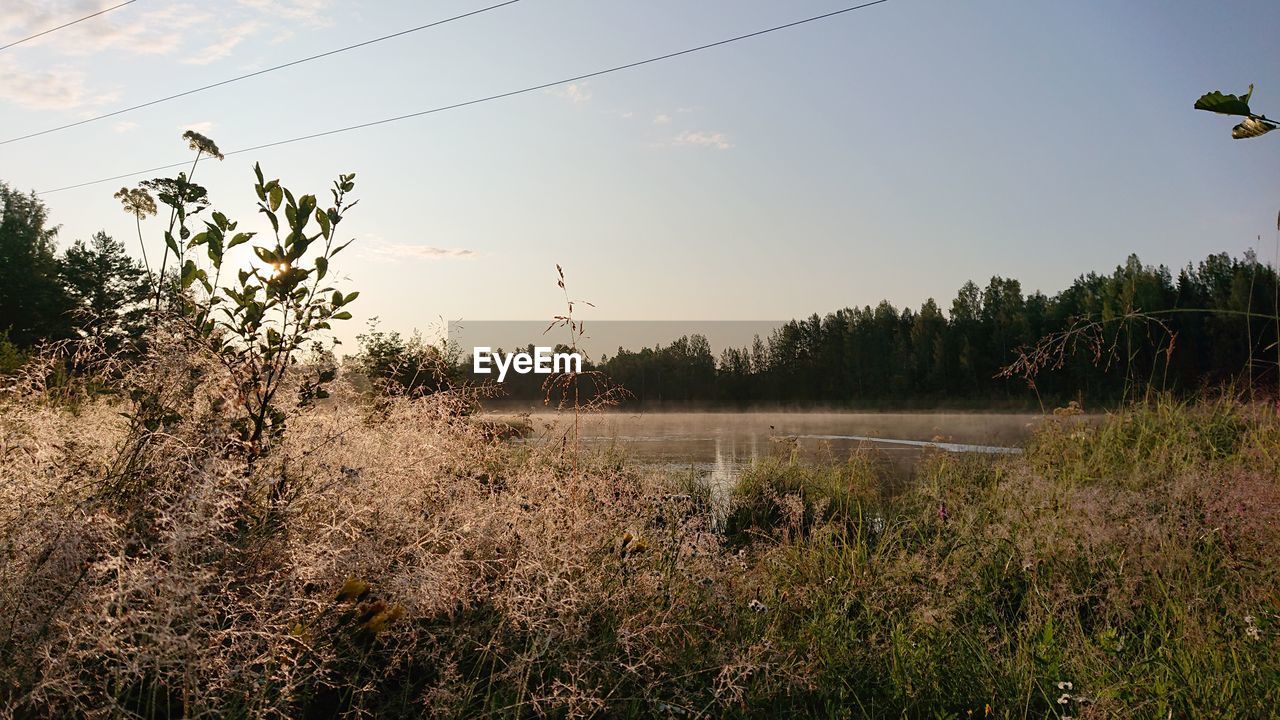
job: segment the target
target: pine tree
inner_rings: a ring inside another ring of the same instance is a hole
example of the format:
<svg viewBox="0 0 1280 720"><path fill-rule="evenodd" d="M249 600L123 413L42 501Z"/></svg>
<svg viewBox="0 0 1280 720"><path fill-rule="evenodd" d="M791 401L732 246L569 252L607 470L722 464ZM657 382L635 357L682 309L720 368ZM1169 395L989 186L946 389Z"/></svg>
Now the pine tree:
<svg viewBox="0 0 1280 720"><path fill-rule="evenodd" d="M71 315L76 331L83 336L100 338L112 351L121 348L125 343L141 334L149 285L144 269L127 254L123 244L102 232L97 232L88 243L77 240L64 254L61 265L61 277L72 305Z"/></svg>

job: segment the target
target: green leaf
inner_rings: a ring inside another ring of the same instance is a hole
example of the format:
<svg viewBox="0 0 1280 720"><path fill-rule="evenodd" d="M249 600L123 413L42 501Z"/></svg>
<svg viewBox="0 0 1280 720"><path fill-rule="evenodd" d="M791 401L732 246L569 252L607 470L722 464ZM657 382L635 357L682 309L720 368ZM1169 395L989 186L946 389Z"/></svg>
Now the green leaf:
<svg viewBox="0 0 1280 720"><path fill-rule="evenodd" d="M330 219L326 211L318 209L316 212L316 219L320 226L324 237L328 238L331 232L331 226Z"/></svg>
<svg viewBox="0 0 1280 720"><path fill-rule="evenodd" d="M269 209L274 212L278 210L281 204L283 196L282 188L277 184L270 189L269 196Z"/></svg>
<svg viewBox="0 0 1280 720"><path fill-rule="evenodd" d="M207 249L209 258L214 262L215 267L221 264L223 253L223 241L224 237L221 232L212 232L208 234L207 243Z"/></svg>
<svg viewBox="0 0 1280 720"><path fill-rule="evenodd" d="M183 267L181 274L181 287L186 290L197 277L198 268L193 260L187 260Z"/></svg>
<svg viewBox="0 0 1280 720"><path fill-rule="evenodd" d="M348 320L352 318L352 314L347 311L342 311L337 313L332 316L332 319L339 320Z"/></svg>
<svg viewBox="0 0 1280 720"><path fill-rule="evenodd" d="M273 228L273 232L279 233L279 224L277 216L275 213L263 207L260 212L264 213L268 218Z"/></svg>
<svg viewBox="0 0 1280 720"><path fill-rule="evenodd" d="M280 262L280 258L273 252L261 246L254 246L254 250L259 259L266 263L274 266Z"/></svg>
<svg viewBox="0 0 1280 720"><path fill-rule="evenodd" d="M228 250L246 242L252 238L255 233L249 232L245 233L237 233L226 246Z"/></svg>
<svg viewBox="0 0 1280 720"><path fill-rule="evenodd" d="M315 264L317 271L317 280L323 279L327 273L328 261L325 257L316 257Z"/></svg>
<svg viewBox="0 0 1280 720"><path fill-rule="evenodd" d="M179 254L179 249L176 241L171 232L167 231L164 234L165 242L169 250L176 255Z"/></svg>
<svg viewBox="0 0 1280 720"><path fill-rule="evenodd" d="M298 207L298 215L305 220L317 209L317 201L314 195L307 194L299 198Z"/></svg>
<svg viewBox="0 0 1280 720"><path fill-rule="evenodd" d="M287 262L291 264L301 258L307 251L309 245L309 241L304 235L290 235L293 241L285 256Z"/></svg>
<svg viewBox="0 0 1280 720"><path fill-rule="evenodd" d="M347 294L344 298L342 304L345 305L350 303L358 297L360 293L357 291Z"/></svg>
<svg viewBox="0 0 1280 720"><path fill-rule="evenodd" d="M1253 85L1251 84L1248 91L1241 96L1226 94L1219 91L1213 91L1202 96L1195 102L1194 109L1201 110L1222 114L1241 116L1248 116L1252 114L1248 103L1253 91Z"/></svg>

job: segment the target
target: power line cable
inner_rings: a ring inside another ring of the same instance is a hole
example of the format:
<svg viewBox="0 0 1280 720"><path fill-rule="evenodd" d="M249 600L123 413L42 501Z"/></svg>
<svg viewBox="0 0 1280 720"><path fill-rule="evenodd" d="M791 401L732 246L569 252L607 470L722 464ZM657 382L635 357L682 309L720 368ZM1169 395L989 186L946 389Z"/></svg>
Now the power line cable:
<svg viewBox="0 0 1280 720"><path fill-rule="evenodd" d="M224 153L224 157L246 153L293 143L352 131L461 108L515 96L596 77L674 58L845 14L858 10L885 3L890 0L873 0L873 1L719 41L626 64L493 95L416 112L267 143ZM169 169L185 166L189 161L175 163L43 191L36 194L45 195Z"/></svg>
<svg viewBox="0 0 1280 720"><path fill-rule="evenodd" d="M0 47L0 52L15 46L57 31L99 16L131 4L138 0L126 0L126 1L116 5L94 13L35 34L9 43Z"/></svg>
<svg viewBox="0 0 1280 720"><path fill-rule="evenodd" d="M406 35L487 12L519 2L521 0L508 0L500 3L462 14L321 53L259 70L117 110L83 119L63 125L0 141L0 145L5 145L84 125L90 123L159 104L269 73Z"/></svg>

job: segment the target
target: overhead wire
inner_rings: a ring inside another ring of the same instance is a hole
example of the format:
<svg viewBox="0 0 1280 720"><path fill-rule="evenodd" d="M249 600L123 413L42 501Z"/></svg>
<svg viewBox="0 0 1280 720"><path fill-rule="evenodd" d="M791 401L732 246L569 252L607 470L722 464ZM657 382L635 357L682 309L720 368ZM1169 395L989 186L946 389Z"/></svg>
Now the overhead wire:
<svg viewBox="0 0 1280 720"><path fill-rule="evenodd" d="M861 4L678 51L607 68L469 100L324 131L297 136L222 153L227 157L386 124L462 108L582 81L679 57L806 24L813 23L889 2L889 0L874 0ZM174 163L97 179L42 191L36 195L45 195L184 166L188 161Z"/></svg>
<svg viewBox="0 0 1280 720"><path fill-rule="evenodd" d="M371 45L481 14L517 3L522 0L507 0L503 2L447 18L294 60L140 103L72 122L0 141L0 145L10 144L73 128L167 102L309 62Z"/></svg>
<svg viewBox="0 0 1280 720"><path fill-rule="evenodd" d="M124 7L138 1L136 0L126 0L126 1L72 21L63 24L8 43L4 45L0 46L0 52L13 47L66 28Z"/></svg>

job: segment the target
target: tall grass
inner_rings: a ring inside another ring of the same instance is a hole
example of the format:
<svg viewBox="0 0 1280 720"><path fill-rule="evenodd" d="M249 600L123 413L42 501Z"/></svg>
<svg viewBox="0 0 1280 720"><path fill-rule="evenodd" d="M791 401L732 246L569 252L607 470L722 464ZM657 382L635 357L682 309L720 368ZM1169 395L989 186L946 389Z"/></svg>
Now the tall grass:
<svg viewBox="0 0 1280 720"><path fill-rule="evenodd" d="M289 430L273 455L248 467L225 449L235 436L220 399L229 389L172 353L142 371L164 375L178 413L159 430L139 434L110 396L81 399L72 413L32 382L11 392L0 414L0 717L755 717L1014 718L1068 717L1275 717L1280 698L1280 425L1261 408L1228 401L1138 406L1091 424L1049 419L1022 457L988 458L939 453L927 456L910 488L886 493L885 472L868 455L813 466L778 458L749 469L723 509L694 477L638 467L615 454L578 453L570 444L510 444L441 397L395 398L372 405L339 380L329 401L292 409Z"/></svg>

